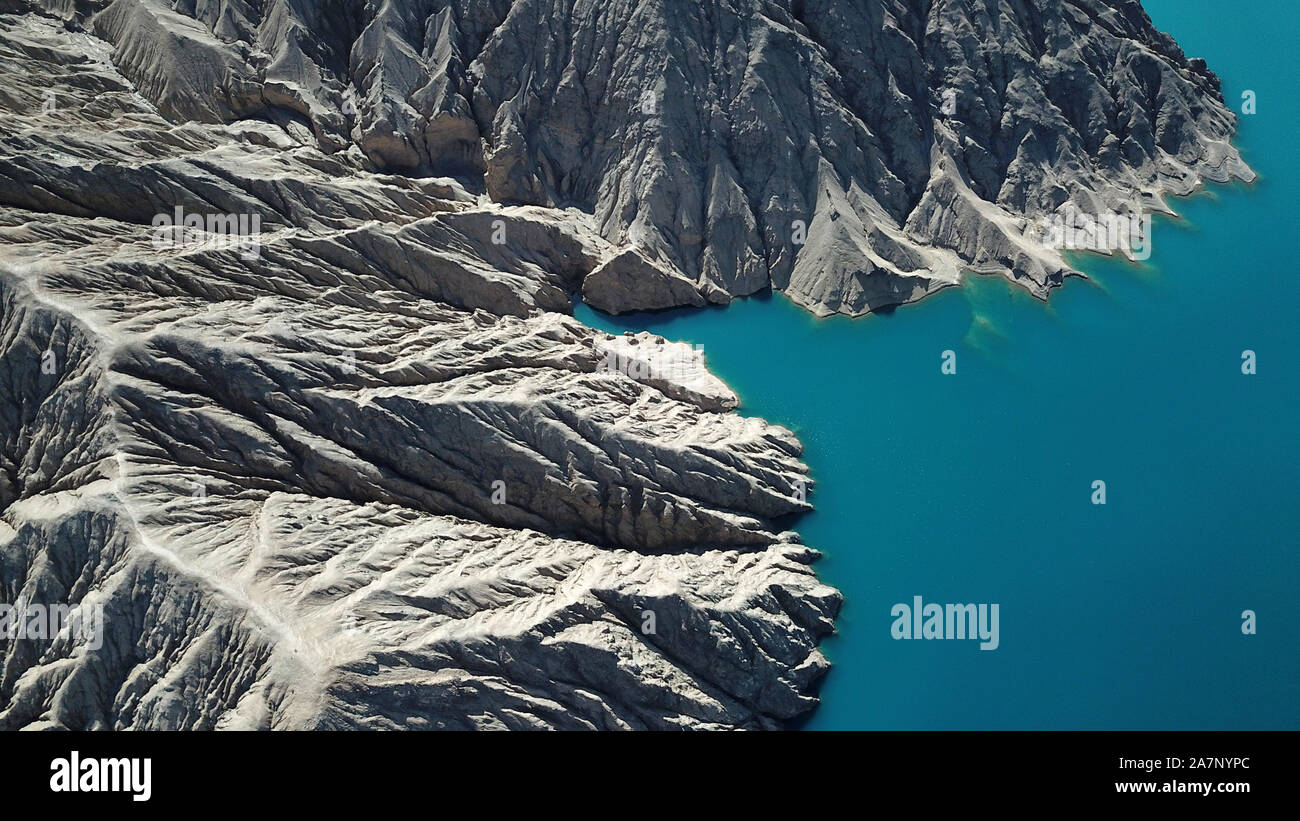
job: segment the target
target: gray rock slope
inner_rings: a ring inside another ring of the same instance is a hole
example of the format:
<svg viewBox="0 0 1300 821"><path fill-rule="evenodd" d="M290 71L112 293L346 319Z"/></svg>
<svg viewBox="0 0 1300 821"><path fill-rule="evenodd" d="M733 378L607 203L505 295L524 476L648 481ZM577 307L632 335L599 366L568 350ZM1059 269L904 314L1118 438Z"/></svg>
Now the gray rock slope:
<svg viewBox="0 0 1300 821"><path fill-rule="evenodd" d="M381 172L465 176L496 202L582 210L598 234L623 252L590 274L583 293L599 308L624 310L719 302L774 286L816 312L857 314L913 300L953 283L964 270L1007 275L1041 297L1072 271L1061 255L1025 233L1034 219L1073 206L1088 214L1165 209L1163 195L1188 193L1202 181L1254 177L1228 142L1235 126L1213 73L1154 28L1136 0L991 0L411 0L388 2L90 0L47 0L46 6L111 44L113 63L166 117L216 123L255 115L294 124L327 152L356 148Z"/></svg>
<svg viewBox="0 0 1300 821"><path fill-rule="evenodd" d="M1003 274L1041 296L1073 271L1026 228L1068 207L1090 212L1166 209L1162 199L1208 181L1252 177L1229 142L1235 122L1204 62L1187 59L1132 0L705 0L201 0L0 0L0 602L62 602L106 613L102 648L67 634L47 643L0 640L0 727L774 727L812 707L840 595L814 578L812 559L782 518L806 510L807 471L790 431L732 413L737 398L705 369L603 368L675 348L656 338L611 339L571 319L574 294L607 311L709 304L774 286L817 313L861 313L917 299L974 272ZM209 238L160 247L150 221L179 207L187 214L250 215L261 221L254 254Z"/></svg>

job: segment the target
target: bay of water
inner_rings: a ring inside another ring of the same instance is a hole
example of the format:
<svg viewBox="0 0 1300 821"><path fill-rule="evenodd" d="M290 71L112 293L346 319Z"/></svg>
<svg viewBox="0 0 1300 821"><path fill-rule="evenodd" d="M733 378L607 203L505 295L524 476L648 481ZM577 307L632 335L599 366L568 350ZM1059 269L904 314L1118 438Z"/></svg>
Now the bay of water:
<svg viewBox="0 0 1300 821"><path fill-rule="evenodd" d="M1297 410L1300 405L1300 272L1293 202L1300 176L1293 144L1300 129L1290 52L1300 29L1289 3L1144 0L1156 24L1221 75L1228 104L1238 110L1244 89L1256 92L1258 113L1242 117L1238 145L1261 179L1251 185L1215 186L1193 198L1170 200L1182 219L1155 221L1152 259L1137 265L1090 256L1077 261L1091 280L1071 280L1044 305L1000 279L979 277L884 317L816 319L781 295L738 300L727 308L609 317L579 305L578 318L611 331L648 330L703 346L710 367L741 395L741 412L787 426L800 435L815 482L814 511L795 524L807 543L825 552L818 575L847 596L836 634L822 645L834 665L822 689L823 703L804 726L822 729L1300 729L1300 524ZM917 595L934 603L981 602L1000 605L1000 648L982 652L976 642L892 640L890 608ZM1246 348L1257 352L1258 374L1242 375L1240 357ZM941 351L956 351L957 375L940 374ZM1093 480L1107 482L1107 504L1091 504ZM1242 611L1257 613L1257 635L1242 634Z"/></svg>

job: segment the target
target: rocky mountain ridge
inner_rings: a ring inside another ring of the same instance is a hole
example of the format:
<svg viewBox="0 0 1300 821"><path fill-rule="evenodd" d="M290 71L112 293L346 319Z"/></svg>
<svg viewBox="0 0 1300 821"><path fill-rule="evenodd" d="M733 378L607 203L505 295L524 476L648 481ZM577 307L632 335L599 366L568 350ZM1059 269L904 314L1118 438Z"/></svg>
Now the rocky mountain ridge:
<svg viewBox="0 0 1300 821"><path fill-rule="evenodd" d="M1230 143L1235 121L1204 61L1186 58L1173 40L1155 29L1136 0L869 0L676 0L595 2L451 0L316 3L299 0L193 2L48 0L44 7L112 45L113 64L169 119L211 122L265 117L326 152L355 151L379 172L460 177L494 202L581 210L601 237L622 251L584 289L605 310L629 310L720 302L773 287L816 312L858 314L910 301L956 282L964 269L1006 275L1041 297L1073 271L1059 251L1035 240L1034 221L1072 207L1091 214L1165 210L1164 196L1186 194L1204 181L1254 178Z"/></svg>

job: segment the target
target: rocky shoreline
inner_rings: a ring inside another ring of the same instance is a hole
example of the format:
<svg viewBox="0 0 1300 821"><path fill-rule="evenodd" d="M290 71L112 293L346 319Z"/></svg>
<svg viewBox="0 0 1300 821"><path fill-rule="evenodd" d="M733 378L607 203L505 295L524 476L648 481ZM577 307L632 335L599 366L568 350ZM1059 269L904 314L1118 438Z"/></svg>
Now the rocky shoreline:
<svg viewBox="0 0 1300 821"><path fill-rule="evenodd" d="M572 319L574 297L609 312L714 304L773 287L818 314L871 312L923 297L971 270L1005 275L1041 296L1074 271L1025 229L1067 203L1100 210L1150 209L1208 179L1251 178L1229 141L1234 121L1204 63L1186 60L1131 1L1048 4L1025 20L968 19L954 3L676 3L443 0L322 6L275 0L254 13L243 3L0 1L0 468L0 600L94 607L106 627L95 648L70 632L43 642L0 640L0 729L417 728L776 728L813 708L841 595L815 578L813 551L779 523L808 509L809 473L790 430L735 414L736 396L682 346L648 335L618 340Z"/></svg>

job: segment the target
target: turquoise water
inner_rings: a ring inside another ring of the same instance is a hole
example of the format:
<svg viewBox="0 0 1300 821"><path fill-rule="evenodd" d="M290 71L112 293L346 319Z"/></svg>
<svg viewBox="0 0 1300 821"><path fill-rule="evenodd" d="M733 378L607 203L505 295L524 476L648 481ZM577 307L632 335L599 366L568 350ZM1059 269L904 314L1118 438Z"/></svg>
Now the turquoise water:
<svg viewBox="0 0 1300 821"><path fill-rule="evenodd" d="M816 484L812 512L795 525L824 554L818 573L847 596L837 635L823 646L834 663L809 729L1209 729L1300 728L1300 563L1296 410L1300 405L1300 285L1293 206L1300 168L1292 152L1300 124L1289 53L1299 34L1296 15L1281 2L1146 1L1154 22L1221 75L1228 104L1238 107L1244 88L1257 92L1258 114L1242 118L1239 146L1262 178L1252 186L1223 186L1174 204L1184 219L1156 221L1152 259L1140 266L1089 257L1080 262L1093 281L1072 280L1045 305L997 279L979 278L887 316L817 320L780 295L738 301L727 308L610 318L579 305L578 318L609 330L644 329L703 345L710 366L742 396L742 412L788 426L801 436ZM894 641L890 607L916 595L928 602L983 602L1000 604L1000 648L984 652L970 641ZM1258 374L1245 377L1240 368L1243 349L1257 351ZM940 354L957 351L957 375L940 375ZM1242 635L1241 612L1257 612L1258 634ZM1095 479L1107 482L1107 505L1090 504Z"/></svg>

